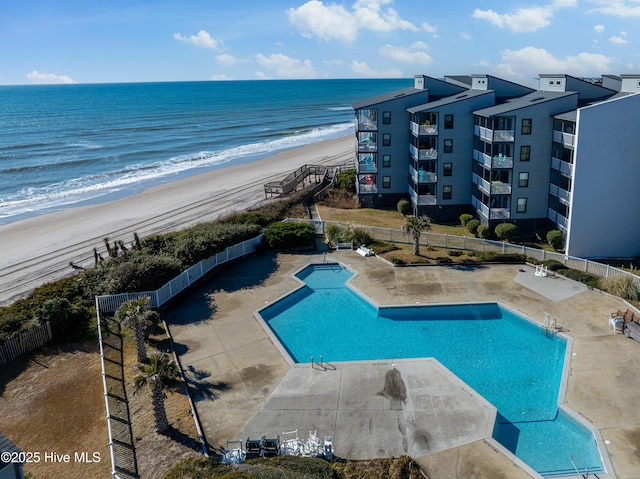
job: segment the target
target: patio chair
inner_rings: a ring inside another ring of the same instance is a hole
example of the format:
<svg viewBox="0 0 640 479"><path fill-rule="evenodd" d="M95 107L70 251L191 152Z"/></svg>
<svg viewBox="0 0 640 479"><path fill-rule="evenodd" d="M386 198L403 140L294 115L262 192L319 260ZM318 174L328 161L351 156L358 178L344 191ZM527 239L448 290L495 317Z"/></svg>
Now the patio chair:
<svg viewBox="0 0 640 479"><path fill-rule="evenodd" d="M258 440L254 440L247 438L245 445L246 459L256 458L261 457L263 453L262 444L262 439Z"/></svg>
<svg viewBox="0 0 640 479"><path fill-rule="evenodd" d="M280 455L280 435L275 438L267 438L263 436L262 443L263 453L263 457L274 457Z"/></svg>
<svg viewBox="0 0 640 479"><path fill-rule="evenodd" d="M609 326L611 326L612 330L615 332L618 325L620 325L620 330L622 331L624 323L625 323L624 318L621 316L611 316L608 321Z"/></svg>
<svg viewBox="0 0 640 479"><path fill-rule="evenodd" d="M228 440L226 447L223 452L222 463L229 464L239 464L243 463L246 458L246 454L242 447L242 440Z"/></svg>

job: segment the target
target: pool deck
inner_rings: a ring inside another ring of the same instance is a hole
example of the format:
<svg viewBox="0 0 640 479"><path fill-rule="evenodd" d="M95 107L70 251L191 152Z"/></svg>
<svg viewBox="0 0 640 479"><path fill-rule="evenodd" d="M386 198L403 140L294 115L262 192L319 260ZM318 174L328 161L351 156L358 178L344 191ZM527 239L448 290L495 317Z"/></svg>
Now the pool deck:
<svg viewBox="0 0 640 479"><path fill-rule="evenodd" d="M538 477L527 468L519 465L493 441L485 439L487 416L493 409L458 382L440 378L438 361L406 360L331 364L335 370L321 370L307 365L291 365L257 319L254 313L300 285L291 275L309 263L324 261L321 254L264 254L233 263L190 292L165 313L183 367L195 390L195 404L208 443L222 450L228 440L252 438L298 429L303 440L311 429L318 429L318 436L333 435L336 455L347 458L386 457L409 453L432 479L467 478L515 479ZM359 272L350 284L381 305L496 301L541 323L548 312L574 340L565 403L586 421L600 430L612 469L598 478L640 479L640 408L636 405L640 377L640 344L609 328L607 320L610 312L628 308L622 300L556 276L535 277L533 267L518 265L489 265L394 267L376 257L362 257L353 251L327 253L326 261L338 261ZM407 399L400 404L384 395L386 377L395 370L403 378ZM438 377L425 388L428 377Z"/></svg>

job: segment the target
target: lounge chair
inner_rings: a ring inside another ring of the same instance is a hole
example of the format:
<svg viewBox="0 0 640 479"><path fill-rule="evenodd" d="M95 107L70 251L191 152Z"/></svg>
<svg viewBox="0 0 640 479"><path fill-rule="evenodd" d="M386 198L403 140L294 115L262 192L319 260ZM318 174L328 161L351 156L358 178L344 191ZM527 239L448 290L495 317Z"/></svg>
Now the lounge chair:
<svg viewBox="0 0 640 479"><path fill-rule="evenodd" d="M281 454L286 455L292 455L297 456L301 455L301 442L298 437L297 430L293 430L295 431L283 432L282 435L283 439L280 448Z"/></svg>
<svg viewBox="0 0 640 479"><path fill-rule="evenodd" d="M637 322L628 322L623 324L623 333L628 337L640 342L640 324Z"/></svg>
<svg viewBox="0 0 640 479"><path fill-rule="evenodd" d="M246 454L242 447L242 440L235 440L231 441L227 440L227 445L223 452L222 463L229 464L239 464L243 463L246 458Z"/></svg>
<svg viewBox="0 0 640 479"><path fill-rule="evenodd" d="M610 325L614 332L615 332L618 325L620 325L620 330L622 331L624 323L625 322L623 317L621 316L611 316L608 321L609 327Z"/></svg>
<svg viewBox="0 0 640 479"><path fill-rule="evenodd" d="M262 443L263 457L274 457L280 455L280 435L275 438L267 438L263 436Z"/></svg>
<svg viewBox="0 0 640 479"><path fill-rule="evenodd" d="M332 436L325 436L324 441L324 456L326 460L331 461L332 461L333 457L333 445Z"/></svg>
<svg viewBox="0 0 640 479"><path fill-rule="evenodd" d="M535 276L545 277L548 275L547 270L547 266L543 265L536 265Z"/></svg>
<svg viewBox="0 0 640 479"><path fill-rule="evenodd" d="M262 439L258 440L253 440L248 437L245 444L246 458L248 459L261 457L263 453L262 443Z"/></svg>

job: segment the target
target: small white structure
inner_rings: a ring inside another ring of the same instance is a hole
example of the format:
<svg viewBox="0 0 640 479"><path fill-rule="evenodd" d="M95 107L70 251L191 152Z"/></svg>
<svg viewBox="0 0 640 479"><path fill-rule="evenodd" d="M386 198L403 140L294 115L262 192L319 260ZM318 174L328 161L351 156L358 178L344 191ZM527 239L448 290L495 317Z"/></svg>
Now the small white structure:
<svg viewBox="0 0 640 479"><path fill-rule="evenodd" d="M364 245L362 245L357 249L357 253L365 257L374 256L375 254L375 252Z"/></svg>
<svg viewBox="0 0 640 479"><path fill-rule="evenodd" d="M543 265L536 265L535 277L536 276L543 277L547 277L548 273L547 272L547 266Z"/></svg>
<svg viewBox="0 0 640 479"><path fill-rule="evenodd" d="M338 242L336 245L336 251L352 251L353 249L353 243L351 242Z"/></svg>

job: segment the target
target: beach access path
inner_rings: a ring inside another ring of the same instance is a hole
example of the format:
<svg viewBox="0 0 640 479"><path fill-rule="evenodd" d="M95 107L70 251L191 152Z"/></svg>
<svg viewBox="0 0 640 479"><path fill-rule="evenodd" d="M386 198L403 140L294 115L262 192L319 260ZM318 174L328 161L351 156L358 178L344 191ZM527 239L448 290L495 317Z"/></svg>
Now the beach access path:
<svg viewBox="0 0 640 479"><path fill-rule="evenodd" d="M5 305L27 294L39 285L73 274L71 262L78 267L92 267L94 263L94 247L105 256L104 238L108 237L110 241L123 240L128 246L133 240L133 234L137 233L141 238L148 235L180 229L200 222L209 221L256 206L265 201L264 183L281 179L297 168L306 164L339 165L354 159L353 137L347 136L332 140L327 140L280 152L272 156L248 163L230 166L153 186L133 196L110 202L66 209L0 226L0 305Z"/></svg>

